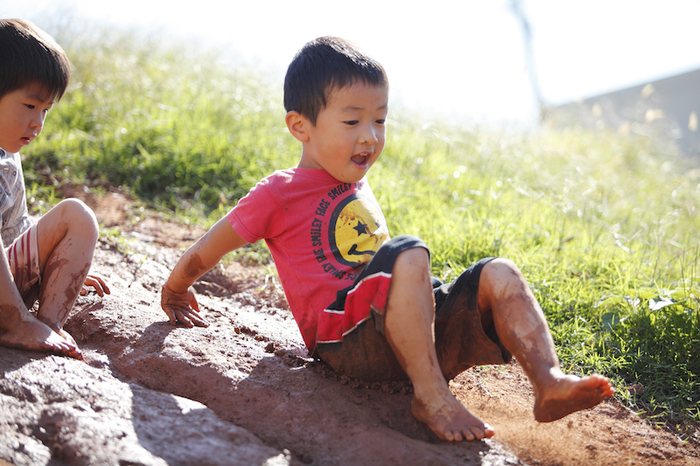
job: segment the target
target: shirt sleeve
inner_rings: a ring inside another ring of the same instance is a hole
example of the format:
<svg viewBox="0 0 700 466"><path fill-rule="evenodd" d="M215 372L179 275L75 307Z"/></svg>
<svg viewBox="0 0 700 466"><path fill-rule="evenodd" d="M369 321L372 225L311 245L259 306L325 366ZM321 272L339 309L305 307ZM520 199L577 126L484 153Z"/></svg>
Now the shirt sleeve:
<svg viewBox="0 0 700 466"><path fill-rule="evenodd" d="M269 181L264 179L251 189L247 195L239 201L237 205L227 214L227 218L234 230L244 239L250 243L263 239L278 237L286 228L286 216L283 208L271 189Z"/></svg>
<svg viewBox="0 0 700 466"><path fill-rule="evenodd" d="M19 154L13 154L3 153L0 163L0 230L4 246L9 246L12 242L32 225L27 209L25 187Z"/></svg>

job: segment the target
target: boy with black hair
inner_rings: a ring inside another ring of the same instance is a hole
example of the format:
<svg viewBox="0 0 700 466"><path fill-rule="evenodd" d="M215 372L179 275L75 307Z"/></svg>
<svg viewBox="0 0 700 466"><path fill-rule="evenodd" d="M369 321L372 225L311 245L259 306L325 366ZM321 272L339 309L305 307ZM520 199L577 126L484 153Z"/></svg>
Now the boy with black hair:
<svg viewBox="0 0 700 466"><path fill-rule="evenodd" d="M45 351L81 358L81 353L72 337L63 328L78 294L87 292L86 286L93 287L100 296L110 292L102 278L88 274L98 236L98 227L93 212L83 203L75 198L62 201L33 224L29 218L25 198L25 188L19 151L40 134L48 111L64 95L70 76L70 63L61 47L46 33L28 21L16 19L0 19L0 220L2 224L0 240L0 345L30 350ZM35 314L31 311L38 298L39 305Z"/></svg>
<svg viewBox="0 0 700 466"><path fill-rule="evenodd" d="M536 400L533 414L538 421L551 421L596 405L614 393L608 379L597 374L582 378L562 373L542 310L517 267L506 259L486 258L467 270L453 284L443 284L431 277L428 247L414 236L389 237L385 220L365 176L384 148L389 86L383 67L342 39L323 37L306 44L288 67L284 90L287 128L303 147L298 167L277 171L259 182L235 207L181 257L162 289L162 307L173 324L208 326L200 314L192 284L228 252L264 238L272 254L291 309L309 351L341 373L368 381L409 377L414 387L412 413L443 439L453 441L481 439L494 436L494 429L471 414L450 392L447 381L473 365L507 363L515 354L533 384Z"/></svg>

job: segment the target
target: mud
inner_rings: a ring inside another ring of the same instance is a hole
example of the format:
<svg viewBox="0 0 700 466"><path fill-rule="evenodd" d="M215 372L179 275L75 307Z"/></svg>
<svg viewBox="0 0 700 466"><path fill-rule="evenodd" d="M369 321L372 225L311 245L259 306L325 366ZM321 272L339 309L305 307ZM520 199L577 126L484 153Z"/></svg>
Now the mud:
<svg viewBox="0 0 700 466"><path fill-rule="evenodd" d="M696 444L684 443L669 432L653 428L614 400L549 424L535 423L532 413L533 398L528 381L517 364L468 370L449 384L455 395L475 414L497 429L493 439L455 444L441 441L410 415L411 386L407 383L366 384L336 375L323 364L308 358L301 338L274 278L261 267L249 267L233 262L206 275L196 286L202 312L211 327L189 329L171 326L160 308L160 288L183 249L204 231L177 224L155 214L141 211L119 191L99 199L89 198L104 229L119 226L122 236L102 235L92 271L107 278L113 294L100 298L94 293L79 298L66 326L84 352L84 361L32 352L0 348L0 463L24 464L286 464L555 465L687 465L700 464L700 449Z"/></svg>

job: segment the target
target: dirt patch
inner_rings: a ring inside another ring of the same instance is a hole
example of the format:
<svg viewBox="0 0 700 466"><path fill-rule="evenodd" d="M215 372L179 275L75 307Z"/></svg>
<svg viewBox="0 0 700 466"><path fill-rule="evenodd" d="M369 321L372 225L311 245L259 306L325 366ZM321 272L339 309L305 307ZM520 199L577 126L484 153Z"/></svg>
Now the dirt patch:
<svg viewBox="0 0 700 466"><path fill-rule="evenodd" d="M49 388L27 385L31 375L18 375L45 360L61 378L82 364L92 372L81 377L113 378L129 387L132 399L145 400L138 414L117 412L125 439L144 449L140 458L156 458L168 464L188 464L163 455L175 446L164 448L166 437L156 436L143 424L158 413L142 414L146 406L161 403L159 396L167 395L202 404L198 406L216 414L233 440L218 438L221 452L245 443L247 450L239 450L238 458L262 464L261 458L273 459L279 464L346 464L615 465L700 465L700 447L694 443L684 443L670 432L652 427L613 399L595 408L549 424L535 423L532 414L533 396L527 379L518 364L471 369L450 382L452 391L470 410L496 428L496 436L488 441L453 444L441 441L410 415L411 384L405 382L367 384L335 374L322 363L309 359L276 279L260 267L231 263L208 274L196 285L204 315L213 324L207 329L171 327L159 307L159 289L183 249L203 233L201 229L179 224L139 208L119 190L98 198L80 191L103 225L121 230L120 240L101 240L93 271L108 277L114 294L101 300L94 296L81 297L67 326L87 355L85 362L54 363L61 358L10 351L15 364L0 360L7 381L10 373L25 382L0 384L0 392L19 403L48 397ZM19 442L28 452L32 444L49 459L52 451L46 439L53 435L53 449L65 458L52 464L99 464L64 453L80 451L95 430L58 430L49 405L23 419L0 421L0 427L14 429L11 454L0 448L0 458L20 464ZM102 396L109 399L114 388L101 390L96 382L81 412L94 411ZM164 421L177 426L182 421L169 400L161 411ZM183 443L201 447L208 438L188 432ZM119 452L127 448L114 443L109 451ZM72 395L69 389L58 400L65 403ZM137 464L162 464L154 459ZM215 421L204 415L208 426ZM69 451L63 445L79 445ZM81 410L71 407L70 416Z"/></svg>

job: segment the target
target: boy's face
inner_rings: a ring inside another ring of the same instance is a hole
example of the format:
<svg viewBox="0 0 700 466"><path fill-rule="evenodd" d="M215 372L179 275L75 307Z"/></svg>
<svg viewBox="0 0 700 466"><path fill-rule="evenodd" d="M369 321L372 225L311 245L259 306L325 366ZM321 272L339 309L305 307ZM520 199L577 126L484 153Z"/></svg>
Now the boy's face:
<svg viewBox="0 0 700 466"><path fill-rule="evenodd" d="M53 97L46 97L41 91L41 87L37 85L31 85L9 92L0 98L0 147L8 152L18 152L23 147L29 144L42 130L46 115L54 103Z"/></svg>
<svg viewBox="0 0 700 466"><path fill-rule="evenodd" d="M299 167L321 169L326 171L339 181L349 183L361 180L380 155L385 143L385 121L388 110L388 87L369 85L360 82L330 92L327 104L319 113L314 126L307 119L305 124L308 138L305 142Z"/></svg>

